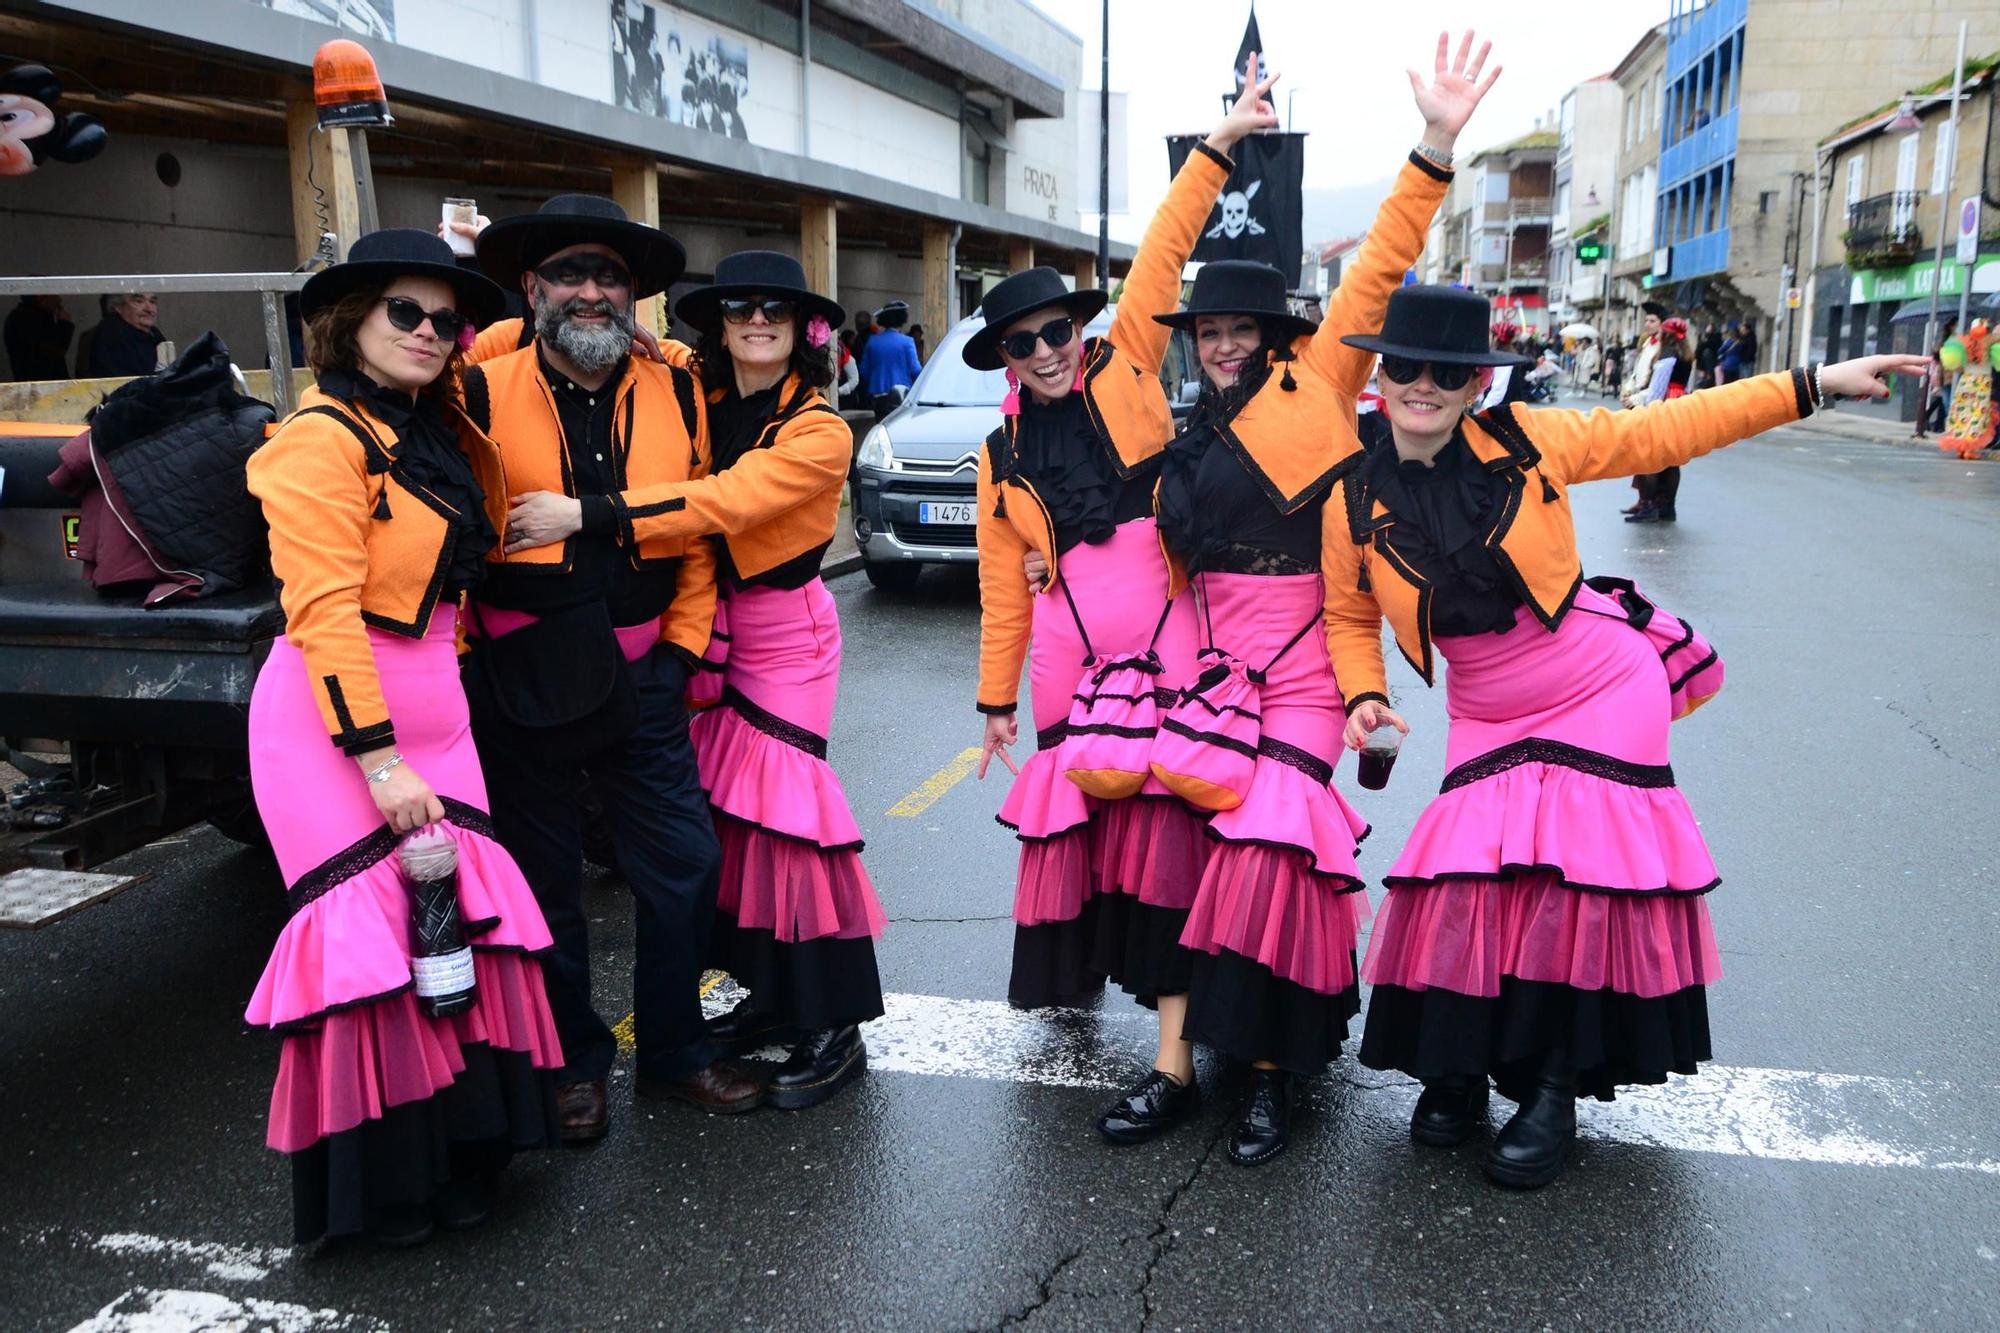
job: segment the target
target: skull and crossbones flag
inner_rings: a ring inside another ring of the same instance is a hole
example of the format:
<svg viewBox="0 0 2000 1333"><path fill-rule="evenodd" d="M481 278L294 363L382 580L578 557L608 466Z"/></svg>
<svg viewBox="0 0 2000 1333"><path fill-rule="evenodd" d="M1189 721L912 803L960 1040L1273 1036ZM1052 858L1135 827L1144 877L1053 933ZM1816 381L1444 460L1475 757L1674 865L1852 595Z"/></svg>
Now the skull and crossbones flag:
<svg viewBox="0 0 2000 1333"><path fill-rule="evenodd" d="M1266 133L1250 135L1236 145L1233 155L1236 165L1197 241L1191 258L1203 262L1225 259L1244 259L1264 262L1282 271L1289 288L1298 284L1303 248L1302 219L1302 186L1305 134ZM1176 174L1203 135L1168 137L1170 170Z"/></svg>

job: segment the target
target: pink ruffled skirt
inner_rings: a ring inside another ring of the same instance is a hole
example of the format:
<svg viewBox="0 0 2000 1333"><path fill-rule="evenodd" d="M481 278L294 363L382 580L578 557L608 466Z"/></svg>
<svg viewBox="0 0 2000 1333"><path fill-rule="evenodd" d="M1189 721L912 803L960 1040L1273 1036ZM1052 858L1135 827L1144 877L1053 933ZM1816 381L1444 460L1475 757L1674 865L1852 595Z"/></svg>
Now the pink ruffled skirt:
<svg viewBox="0 0 2000 1333"><path fill-rule="evenodd" d="M723 593L729 641L718 705L699 714L690 727L700 775L714 813L722 855L712 959L751 991L751 1004L782 1013L797 1027L834 1027L878 1017L883 1010L872 942L885 925L882 908L861 860L862 838L838 778L826 760L827 736L837 694L842 645L836 606L821 581L815 579L800 589L728 588Z"/></svg>

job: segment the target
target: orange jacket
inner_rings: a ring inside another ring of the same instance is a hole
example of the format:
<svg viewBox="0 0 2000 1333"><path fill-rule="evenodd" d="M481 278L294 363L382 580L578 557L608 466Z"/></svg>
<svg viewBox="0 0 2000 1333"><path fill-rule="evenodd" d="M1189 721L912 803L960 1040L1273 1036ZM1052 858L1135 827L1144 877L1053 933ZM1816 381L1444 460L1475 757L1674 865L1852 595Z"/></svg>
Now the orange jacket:
<svg viewBox="0 0 2000 1333"><path fill-rule="evenodd" d="M621 484L641 489L705 477L710 459L705 409L691 373L634 357L617 383L604 386L613 397L614 472ZM539 490L574 496L568 447L551 391L541 371L538 353L532 346L504 354L468 369L465 376L467 410L475 420L488 422L506 468L512 495ZM708 543L677 536L643 536L629 546L629 557L635 569L658 568L679 561L675 598L662 620L662 639L699 658L706 649L712 628L715 599L715 555ZM576 535L558 545L553 543L506 556L506 563L560 577L574 568Z"/></svg>
<svg viewBox="0 0 2000 1333"><path fill-rule="evenodd" d="M1179 308L1182 271L1231 169L1203 151L1190 153L1144 236L1124 284L1110 332L1084 348L1084 394L1090 417L1122 477L1130 478L1145 461L1160 453L1174 434L1173 417L1158 376L1173 330L1152 318ZM977 533L981 610L979 710L989 713L1013 713L1032 623L1032 600L1022 568L1026 551L1035 548L1048 562L1052 589L1059 560L1047 508L1027 480L1013 473L1012 458L1018 418L1008 418L985 441L977 482Z"/></svg>
<svg viewBox="0 0 2000 1333"><path fill-rule="evenodd" d="M1551 631L1560 625L1581 585L1582 573L1567 491L1573 483L1657 472L1810 414L1812 404L1802 370L1761 376L1634 410L1525 409L1507 403L1466 420L1463 433L1474 456L1506 484L1508 495L1486 544L1536 617ZM1342 479L1343 503L1328 503L1322 532L1329 612L1326 630L1329 652L1350 710L1367 697L1387 702L1379 622L1386 616L1404 656L1428 684L1434 677L1429 584L1397 560L1381 536L1398 521L1366 488L1364 470L1356 469Z"/></svg>
<svg viewBox="0 0 2000 1333"><path fill-rule="evenodd" d="M366 629L372 627L409 637L422 637L437 606L441 576L449 557L447 505L435 495L410 493L393 471L368 468L394 456L395 433L363 407L330 397L314 387L247 464L248 487L262 502L288 638L304 655L310 684L332 740L350 754L390 745L394 737ZM462 446L472 461L496 532L505 526L509 483L496 445L457 412Z"/></svg>

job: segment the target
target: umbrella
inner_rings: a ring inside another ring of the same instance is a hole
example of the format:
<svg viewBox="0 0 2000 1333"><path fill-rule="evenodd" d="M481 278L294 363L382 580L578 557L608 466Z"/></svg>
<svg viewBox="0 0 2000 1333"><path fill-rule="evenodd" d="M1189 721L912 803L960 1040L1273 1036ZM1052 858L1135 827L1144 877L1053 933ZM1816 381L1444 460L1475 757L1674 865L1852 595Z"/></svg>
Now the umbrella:
<svg viewBox="0 0 2000 1333"><path fill-rule="evenodd" d="M1561 330L1561 336L1568 338L1585 338L1596 339L1598 335L1597 330L1590 324L1586 322L1577 322L1564 326Z"/></svg>

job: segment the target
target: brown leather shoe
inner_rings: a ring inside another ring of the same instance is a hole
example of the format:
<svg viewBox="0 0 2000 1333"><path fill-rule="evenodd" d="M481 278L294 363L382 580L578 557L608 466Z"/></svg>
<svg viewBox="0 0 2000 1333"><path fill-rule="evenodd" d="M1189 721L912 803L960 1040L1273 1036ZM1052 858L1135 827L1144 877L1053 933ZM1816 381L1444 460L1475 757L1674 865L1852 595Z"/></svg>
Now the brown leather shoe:
<svg viewBox="0 0 2000 1333"><path fill-rule="evenodd" d="M764 1101L765 1085L730 1063L718 1061L675 1080L640 1078L636 1087L642 1095L683 1101L711 1114L733 1114L756 1109Z"/></svg>
<svg viewBox="0 0 2000 1333"><path fill-rule="evenodd" d="M604 1138L609 1124L607 1081L601 1079L558 1086L556 1090L559 1138L564 1142L573 1143L591 1142Z"/></svg>

